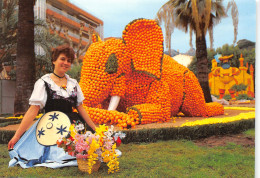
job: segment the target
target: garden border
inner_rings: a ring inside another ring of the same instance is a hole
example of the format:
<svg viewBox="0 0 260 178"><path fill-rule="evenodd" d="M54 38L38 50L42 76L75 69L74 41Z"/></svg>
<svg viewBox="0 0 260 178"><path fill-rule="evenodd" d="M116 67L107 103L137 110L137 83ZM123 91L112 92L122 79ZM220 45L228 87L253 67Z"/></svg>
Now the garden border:
<svg viewBox="0 0 260 178"><path fill-rule="evenodd" d="M154 142L160 140L181 140L179 139L193 140L202 138L206 138L215 135L224 135L241 133L242 132L252 128L255 128L255 119L244 119L242 120L226 123L211 124L194 126L177 127L157 128L134 130L125 130L122 132L126 133L126 137L122 140L122 143L127 144L127 143L150 142Z"/></svg>
<svg viewBox="0 0 260 178"><path fill-rule="evenodd" d="M181 140L179 139L193 140L202 138L206 138L215 135L224 135L241 133L242 132L255 127L255 119L244 119L242 120L226 123L211 124L195 126L175 127L159 128L141 129L136 130L132 129L128 130L123 130L122 132L126 133L126 137L121 142L125 144L130 143L151 142L155 142L161 140ZM7 130L0 130L0 144L7 144L12 137L15 133L15 131Z"/></svg>

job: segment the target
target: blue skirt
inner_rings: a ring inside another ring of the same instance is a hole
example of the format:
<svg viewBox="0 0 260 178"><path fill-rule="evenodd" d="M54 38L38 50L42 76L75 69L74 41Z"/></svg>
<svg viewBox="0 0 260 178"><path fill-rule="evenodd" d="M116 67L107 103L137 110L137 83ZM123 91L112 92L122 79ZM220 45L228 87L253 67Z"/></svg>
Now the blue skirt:
<svg viewBox="0 0 260 178"><path fill-rule="evenodd" d="M29 130L25 132L25 133L20 139L14 146L13 150L9 151L9 156L10 154L11 159L9 163L9 167L12 167L16 165L20 165L22 168L26 168L42 166L47 167L53 168L57 168L69 166L77 166L77 162L76 157L73 157L69 155L61 148L57 147L57 145L51 146L44 146L38 143L35 132L36 132L37 123L41 120L39 118L38 121L33 124Z"/></svg>

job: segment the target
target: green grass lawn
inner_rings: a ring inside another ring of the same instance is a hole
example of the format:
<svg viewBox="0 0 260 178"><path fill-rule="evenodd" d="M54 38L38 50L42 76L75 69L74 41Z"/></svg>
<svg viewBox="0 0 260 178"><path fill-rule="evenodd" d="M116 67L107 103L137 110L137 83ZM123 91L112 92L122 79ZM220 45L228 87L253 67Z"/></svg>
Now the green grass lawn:
<svg viewBox="0 0 260 178"><path fill-rule="evenodd" d="M120 171L114 174L107 174L107 169L106 165L101 165L99 172L94 173L89 177L170 177L254 177L255 151L255 147L246 147L232 143L225 146L213 147L197 146L192 141L182 140L173 140L169 141L160 141L153 143L126 144L120 146L120 150L123 152L123 156L119 159L120 163ZM24 169L17 167L8 168L9 157L6 144L0 144L0 177L6 176L7 177L62 177L79 177L88 176L88 174L80 172L77 167L69 167L57 169L43 168L45 167ZM246 135L254 137L254 128L245 132Z"/></svg>

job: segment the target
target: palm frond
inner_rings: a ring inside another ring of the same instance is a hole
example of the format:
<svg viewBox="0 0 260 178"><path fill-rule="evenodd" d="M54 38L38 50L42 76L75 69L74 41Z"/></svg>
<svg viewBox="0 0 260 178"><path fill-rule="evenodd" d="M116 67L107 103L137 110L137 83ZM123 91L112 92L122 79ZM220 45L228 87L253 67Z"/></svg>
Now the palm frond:
<svg viewBox="0 0 260 178"><path fill-rule="evenodd" d="M231 7L233 3L232 1L229 1L225 11L227 14L228 11Z"/></svg>
<svg viewBox="0 0 260 178"><path fill-rule="evenodd" d="M188 2L180 4L177 8L176 6L175 15L175 25L178 29L183 30L186 34L190 23L195 24L191 22L193 21L191 15L192 17L192 10L189 2L191 1L188 1Z"/></svg>
<svg viewBox="0 0 260 178"><path fill-rule="evenodd" d="M223 18L227 17L226 11L223 5L222 0L220 0L212 2L212 9L213 15L212 13L213 21L214 25L217 25L220 21Z"/></svg>
<svg viewBox="0 0 260 178"><path fill-rule="evenodd" d="M211 11L211 0L206 0L205 7L204 15L205 17L205 21L204 19L205 24L204 31L204 36L206 33L210 23Z"/></svg>
<svg viewBox="0 0 260 178"><path fill-rule="evenodd" d="M214 38L213 37L213 27L212 25L209 29L209 33L210 45L210 49L213 49Z"/></svg>
<svg viewBox="0 0 260 178"><path fill-rule="evenodd" d="M192 0L192 17L194 20L196 28L196 32L198 35L199 36L203 35L201 34L200 23L200 19L197 5L197 1L196 0Z"/></svg>
<svg viewBox="0 0 260 178"><path fill-rule="evenodd" d="M175 25L174 12L175 9L172 7L170 2L166 3L161 7L157 13L156 17L156 21L157 19L159 25L163 25L161 24L164 23L164 27L166 32L165 33L165 38L166 48L168 48L170 53L170 51L171 36L174 30Z"/></svg>
<svg viewBox="0 0 260 178"><path fill-rule="evenodd" d="M192 33L193 31L191 26L190 24L189 30L190 38L189 42L190 48L193 48L192 39Z"/></svg>
<svg viewBox="0 0 260 178"><path fill-rule="evenodd" d="M238 28L238 20L239 22L238 15L239 15L237 6L234 0L233 0L233 4L231 9L231 13L233 22L234 30L234 37L233 44L234 46L237 40Z"/></svg>

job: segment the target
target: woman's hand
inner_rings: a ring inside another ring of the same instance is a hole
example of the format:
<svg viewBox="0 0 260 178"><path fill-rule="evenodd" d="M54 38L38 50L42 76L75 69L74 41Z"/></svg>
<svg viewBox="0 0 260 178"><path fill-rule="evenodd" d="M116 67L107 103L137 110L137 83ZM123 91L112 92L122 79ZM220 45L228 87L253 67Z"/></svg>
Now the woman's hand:
<svg viewBox="0 0 260 178"><path fill-rule="evenodd" d="M90 118L82 104L81 103L78 107L77 105L77 109L79 113L81 116L85 121L94 131L95 133L96 127L96 126L93 122L91 118Z"/></svg>
<svg viewBox="0 0 260 178"><path fill-rule="evenodd" d="M20 138L16 136L12 136L14 137L9 141L8 146L8 150L13 149L14 145L18 142Z"/></svg>
<svg viewBox="0 0 260 178"><path fill-rule="evenodd" d="M28 110L24 116L20 125L12 139L9 141L8 145L8 149L13 149L14 146L23 134L29 127L32 124L33 120L37 115L40 109L40 106L34 105L32 105Z"/></svg>

